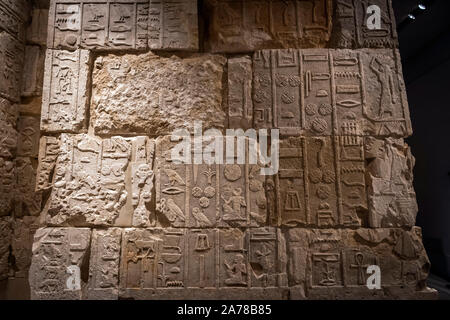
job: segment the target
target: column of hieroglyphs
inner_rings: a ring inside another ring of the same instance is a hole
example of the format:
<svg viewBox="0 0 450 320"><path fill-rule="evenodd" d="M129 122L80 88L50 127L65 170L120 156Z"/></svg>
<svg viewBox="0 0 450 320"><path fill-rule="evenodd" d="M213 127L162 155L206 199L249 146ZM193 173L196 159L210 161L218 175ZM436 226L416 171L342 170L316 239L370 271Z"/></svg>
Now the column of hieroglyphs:
<svg viewBox="0 0 450 320"><path fill-rule="evenodd" d="M435 293L425 286L429 265L419 228L414 227L417 208L412 182L414 159L403 139L412 133L391 5L389 0L271 0L78 0L52 0L50 6L40 128L39 164L36 181L36 190L47 194L41 217L44 226L35 233L30 277L32 299L114 299L203 298L250 299L433 298ZM275 176L261 176L259 164L175 164L170 151L176 143L170 136L174 129L185 128L192 133L194 121L202 121L203 129L280 129L280 170ZM381 8L381 29L367 28L367 7L373 3ZM381 289L367 288L367 266L378 265L381 271Z"/></svg>

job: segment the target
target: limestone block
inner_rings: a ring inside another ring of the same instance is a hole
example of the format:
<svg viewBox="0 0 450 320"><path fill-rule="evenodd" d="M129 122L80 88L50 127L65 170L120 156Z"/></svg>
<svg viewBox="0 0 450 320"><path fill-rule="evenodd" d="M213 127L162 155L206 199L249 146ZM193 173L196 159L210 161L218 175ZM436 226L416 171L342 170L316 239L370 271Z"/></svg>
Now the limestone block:
<svg viewBox="0 0 450 320"><path fill-rule="evenodd" d="M204 17L208 19L209 29L209 35L205 47L214 52L246 52L269 48L310 48L325 47L330 37L332 29L332 20L333 2L329 0L303 0L299 1L293 0L284 1L278 0L272 1L260 0L256 1L234 0L207 0Z"/></svg>
<svg viewBox="0 0 450 320"><path fill-rule="evenodd" d="M47 43L47 38L48 20L49 10L42 8L34 8L32 11L31 22L27 29L27 42L33 44L39 45L45 47Z"/></svg>
<svg viewBox="0 0 450 320"><path fill-rule="evenodd" d="M387 227L393 227L414 226L418 209L413 183L413 172L415 160L408 145L401 139L385 138L387 139L376 139L368 136L365 142L365 156L367 163L367 173L368 197L370 210L369 225L374 228Z"/></svg>
<svg viewBox="0 0 450 320"><path fill-rule="evenodd" d="M29 216L26 216L21 219L15 218L12 223L13 232L11 245L12 249L12 254L14 258L14 265L13 270L15 278L27 278L32 256L32 248L34 236L35 233L38 228L38 218Z"/></svg>
<svg viewBox="0 0 450 320"><path fill-rule="evenodd" d="M42 100L42 96L35 96L37 97L32 97L28 98L19 105L18 106L19 112L22 114L37 116L40 118L41 114Z"/></svg>
<svg viewBox="0 0 450 320"><path fill-rule="evenodd" d="M54 226L131 226L134 211L150 215L150 202L152 198L153 172L153 141L145 137L124 138L122 137L100 138L83 134L79 135L62 134L59 153L54 171L52 192L50 196L46 218L48 224ZM40 181L45 177L45 183L49 182L48 174L49 170L45 168L45 174L41 174Z"/></svg>
<svg viewBox="0 0 450 320"><path fill-rule="evenodd" d="M147 49L147 42L149 11L149 0L81 0L77 1L69 0L52 0L50 5L48 31L48 38L47 47L54 49L62 49L71 50L81 48L93 50L116 50Z"/></svg>
<svg viewBox="0 0 450 320"><path fill-rule="evenodd" d="M255 128L279 128L282 134L313 136L343 135L362 136L360 135L406 137L412 134L410 118L399 53L395 50L385 49L375 50L371 49L355 50L305 49L303 50L263 50L255 53L253 59L253 122Z"/></svg>
<svg viewBox="0 0 450 320"><path fill-rule="evenodd" d="M253 113L252 90L252 72L253 74L252 65L252 59L248 56L243 56L245 57L233 58L228 59L228 102L229 128L243 129L252 128L253 124Z"/></svg>
<svg viewBox="0 0 450 320"><path fill-rule="evenodd" d="M178 299L182 297L191 299L250 298L280 299L283 295L283 289L287 284L285 242L280 230L273 228L256 228L245 231L238 229L147 229L136 229L130 228L124 230L122 240L120 291L120 298L151 299Z"/></svg>
<svg viewBox="0 0 450 320"><path fill-rule="evenodd" d="M14 186L14 217L33 216L37 216L41 213L42 193L38 191L35 193L36 177L36 173L37 161L28 157L17 157L14 162L16 173L16 178Z"/></svg>
<svg viewBox="0 0 450 320"><path fill-rule="evenodd" d="M59 152L60 142L59 138L48 136L44 136L40 138L39 151L39 159L38 163L37 174L36 191L41 191L50 189L52 186L52 179L54 170Z"/></svg>
<svg viewBox="0 0 450 320"><path fill-rule="evenodd" d="M176 164L172 161L171 150L179 142L172 142L170 136L166 136L157 139L156 165L155 169L156 175L156 217L149 217L145 224L136 226L152 226L156 225L164 226L202 228L221 227L255 227L265 225L267 218L267 201L264 188L265 176L260 175L261 166L257 164L250 164L248 158L244 164L237 164L237 160L232 164L213 164L209 165L204 162L200 164ZM246 147L248 142L244 141Z"/></svg>
<svg viewBox="0 0 450 320"><path fill-rule="evenodd" d="M16 128L17 124L18 112L17 105L13 104L9 101L0 97L0 157L10 159L14 157L16 153L17 148L18 134Z"/></svg>
<svg viewBox="0 0 450 320"><path fill-rule="evenodd" d="M31 46L25 46L25 54L22 77L22 85L21 94L23 97L42 96L42 89L44 73L45 50L38 46L35 45Z"/></svg>
<svg viewBox="0 0 450 320"><path fill-rule="evenodd" d="M8 99L14 102L20 102L20 94L22 75L22 70L24 54L24 48L23 44L10 35L10 34L0 30L0 97Z"/></svg>
<svg viewBox="0 0 450 320"><path fill-rule="evenodd" d="M186 58L182 58L175 56L169 58L161 57L150 52L145 54L100 57L96 60L93 75L93 89L91 107L91 121L96 133L101 134L144 134L153 136L171 134L175 129L184 128L191 129L194 121L202 121L204 128L223 128L225 124L225 113L222 106L222 92L223 88L222 77L226 61L224 57L216 55L197 55Z"/></svg>
<svg viewBox="0 0 450 320"><path fill-rule="evenodd" d="M15 184L16 172L14 161L5 159L0 157L0 216L10 215L13 209L14 195L15 190L14 189Z"/></svg>
<svg viewBox="0 0 450 320"><path fill-rule="evenodd" d="M0 280L8 279L9 273L9 259L11 240L12 234L11 221L9 217L0 217Z"/></svg>
<svg viewBox="0 0 450 320"><path fill-rule="evenodd" d="M149 47L152 50L171 50L198 51L199 45L197 7L197 0L150 0L150 5L148 29Z"/></svg>
<svg viewBox="0 0 450 320"><path fill-rule="evenodd" d="M23 18L15 12L10 10L12 9L11 4L6 2L6 1L0 1L0 31L6 31L18 41L23 41L25 33L24 22Z"/></svg>
<svg viewBox="0 0 450 320"><path fill-rule="evenodd" d="M46 55L42 103L41 130L48 132L77 132L84 129L86 125L86 115L88 108L89 98L88 87L89 89L90 55L88 50L77 50L72 52L57 50L47 50Z"/></svg>
<svg viewBox="0 0 450 320"><path fill-rule="evenodd" d="M29 274L29 279L31 290L31 299L36 300L79 300L83 298L83 293L86 284L86 280L83 275L87 266L90 243L91 233L90 229L84 228L40 228L36 232L32 249L33 256Z"/></svg>
<svg viewBox="0 0 450 320"><path fill-rule="evenodd" d="M122 233L122 229L118 228L109 228L105 230L93 230L92 235L89 278L87 295L87 299L102 300L118 300L119 264Z"/></svg>
<svg viewBox="0 0 450 320"><path fill-rule="evenodd" d="M26 0L1 0L0 3L3 7L8 9L9 11L10 12L17 16L22 20L24 21L28 18L30 6L29 2Z"/></svg>
<svg viewBox="0 0 450 320"><path fill-rule="evenodd" d="M324 229L287 229L287 249L289 260L288 266L289 284L292 298L303 298L306 291L308 299L364 299L397 298L423 294L426 290L426 279L429 272L430 264L422 243L421 228L415 227L408 231L401 229L359 229L355 230L347 229L334 230ZM381 289L367 289L367 280L370 275L366 272L369 265L379 266L381 273Z"/></svg>
<svg viewBox="0 0 450 320"><path fill-rule="evenodd" d="M394 48L398 47L398 38L396 28L395 16L392 7L391 0L337 0L335 6L335 13L333 19L333 31L331 43L331 47L340 48ZM373 5L377 5L381 10L381 28L372 30L368 28L367 22L374 12L368 13L368 8Z"/></svg>
<svg viewBox="0 0 450 320"><path fill-rule="evenodd" d="M20 116L18 122L17 126L19 134L18 138L17 151L17 155L19 156L37 158L38 154L40 130L39 125L39 119L35 117L27 116Z"/></svg>

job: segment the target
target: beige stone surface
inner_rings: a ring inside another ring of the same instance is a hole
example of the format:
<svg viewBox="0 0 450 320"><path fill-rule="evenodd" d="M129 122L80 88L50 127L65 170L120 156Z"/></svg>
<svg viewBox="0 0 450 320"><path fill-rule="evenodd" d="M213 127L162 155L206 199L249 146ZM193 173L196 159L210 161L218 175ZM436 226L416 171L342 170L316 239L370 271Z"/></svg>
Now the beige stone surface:
<svg viewBox="0 0 450 320"><path fill-rule="evenodd" d="M37 172L36 191L41 191L50 189L52 186L52 182L53 174L56 163L57 158L59 154L60 140L56 137L48 136L44 136L40 138L39 149L39 156Z"/></svg>
<svg viewBox="0 0 450 320"><path fill-rule="evenodd" d="M256 1L234 0L205 0L204 18L208 21L209 31L205 46L213 52L247 52L261 49L306 48L325 47L330 37L332 26L333 0L316 0L298 1L294 0L282 1L270 1L260 0Z"/></svg>
<svg viewBox="0 0 450 320"><path fill-rule="evenodd" d="M36 160L28 157L17 157L14 163L16 174L13 193L14 195L14 217L19 218L25 216L38 216L43 208L41 206L42 202L42 193L38 191L35 193L36 177L36 169L37 165Z"/></svg>
<svg viewBox="0 0 450 320"><path fill-rule="evenodd" d="M49 178L50 167L41 167L40 178L38 186L44 189L49 187L52 180L52 190L46 210L46 223L53 226L131 226L133 212L150 212L148 202L152 199L153 169L153 141L144 137L126 138L122 137L100 138L83 134L79 135L62 134L59 154L56 161L53 178ZM52 166L52 154L47 165Z"/></svg>
<svg viewBox="0 0 450 320"><path fill-rule="evenodd" d="M243 129L252 128L253 124L253 112L252 89L252 82L253 76L252 61L249 56L245 56L241 57L233 58L228 59L228 110L229 122L228 127L230 128Z"/></svg>
<svg viewBox="0 0 450 320"><path fill-rule="evenodd" d="M9 217L0 217L0 280L8 279L9 273L9 257L11 241L12 234L11 221Z"/></svg>
<svg viewBox="0 0 450 320"><path fill-rule="evenodd" d="M168 57L159 56L150 52L145 54L116 56L112 55L97 58L93 74L93 87L91 107L91 120L92 126L97 134L144 134L152 136L171 134L174 129L185 128L192 129L193 121L202 121L204 128L216 127L220 129L224 127L226 118L222 104L223 76L226 60L223 56L205 54L181 58L176 56Z"/></svg>
<svg viewBox="0 0 450 320"><path fill-rule="evenodd" d="M39 150L39 139L40 133L39 122L40 124L39 118L30 116L20 116L18 120L17 127L19 134L18 136L17 153L18 156L24 156L28 157L37 158Z"/></svg>
<svg viewBox="0 0 450 320"><path fill-rule="evenodd" d="M13 233L11 243L12 254L14 258L14 264L12 269L15 278L28 278L28 274L29 268L31 264L32 253L32 249L34 234L38 228L38 220L36 217L26 216L21 219L17 218L13 221L12 226Z"/></svg>
<svg viewBox="0 0 450 320"><path fill-rule="evenodd" d="M100 0L83 0L79 1L65 0L55 0L51 2L49 13L48 34L47 48L71 50L81 48L95 50L116 50L147 49L147 41L149 13L149 0L112 0L106 1Z"/></svg>
<svg viewBox="0 0 450 320"><path fill-rule="evenodd" d="M28 45L25 48L25 53L23 69L22 78L22 85L21 96L25 97L40 96L42 95L42 89L44 73L45 50L39 46L35 45L32 46Z"/></svg>
<svg viewBox="0 0 450 320"><path fill-rule="evenodd" d="M31 299L36 300L77 300L82 299L87 280L84 276L89 257L88 254L90 246L91 230L86 228L39 228L35 234L32 250L33 254L32 261L29 273L29 278L31 289ZM81 283L74 280L78 276Z"/></svg>
<svg viewBox="0 0 450 320"><path fill-rule="evenodd" d="M48 49L46 53L42 106L41 123L41 130L48 132L77 132L86 128L86 118L88 110L89 98L89 91L90 56L89 51L85 50L65 51Z"/></svg>

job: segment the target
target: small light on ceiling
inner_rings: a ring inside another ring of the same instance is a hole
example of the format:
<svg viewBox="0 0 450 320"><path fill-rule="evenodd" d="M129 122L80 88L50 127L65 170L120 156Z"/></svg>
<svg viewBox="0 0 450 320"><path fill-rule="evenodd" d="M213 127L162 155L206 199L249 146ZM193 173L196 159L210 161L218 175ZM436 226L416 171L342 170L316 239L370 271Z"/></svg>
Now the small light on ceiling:
<svg viewBox="0 0 450 320"><path fill-rule="evenodd" d="M408 14L408 18L412 20L415 20L417 18L412 14Z"/></svg>
<svg viewBox="0 0 450 320"><path fill-rule="evenodd" d="M419 4L418 7L420 10L426 10L426 8L425 4Z"/></svg>

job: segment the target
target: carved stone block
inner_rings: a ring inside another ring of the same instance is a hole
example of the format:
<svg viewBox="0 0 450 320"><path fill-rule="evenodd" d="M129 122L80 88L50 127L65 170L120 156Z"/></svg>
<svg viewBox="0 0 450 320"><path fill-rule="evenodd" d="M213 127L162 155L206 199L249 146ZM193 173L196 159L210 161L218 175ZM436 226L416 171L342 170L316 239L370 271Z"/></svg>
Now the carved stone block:
<svg viewBox="0 0 450 320"><path fill-rule="evenodd" d="M37 165L36 160L28 157L17 157L14 162L16 173L16 177L14 187L14 217L33 216L37 216L41 213L42 193L38 191L35 193L36 177L36 169Z"/></svg>
<svg viewBox="0 0 450 320"><path fill-rule="evenodd" d="M17 123L18 113L17 105L13 104L9 101L0 97L0 157L10 159L15 156L17 147L18 135L16 128Z"/></svg>
<svg viewBox="0 0 450 320"><path fill-rule="evenodd" d="M403 139L399 139L387 138L383 140L369 137L365 141L365 156L367 163L367 178L369 206L370 210L369 226L373 228L414 226L418 209L413 183L413 172L415 160L408 145L404 143Z"/></svg>
<svg viewBox="0 0 450 320"><path fill-rule="evenodd" d="M39 119L35 117L27 116L21 116L18 121L17 128L18 132L19 132L17 148L17 155L19 156L37 158L38 154L40 130L39 125Z"/></svg>
<svg viewBox="0 0 450 320"><path fill-rule="evenodd" d="M79 300L83 298L82 292L87 279L83 277L89 259L88 255L90 244L91 230L86 228L41 228L36 231L32 251L33 253L32 262L29 273L29 279L31 290L31 299L36 300Z"/></svg>
<svg viewBox="0 0 450 320"><path fill-rule="evenodd" d="M0 216L10 215L13 209L14 193L15 192L14 188L15 184L16 172L15 168L14 161L5 159L0 156Z"/></svg>
<svg viewBox="0 0 450 320"><path fill-rule="evenodd" d="M87 295L87 299L102 300L118 300L119 264L121 245L122 229L116 228L109 228L105 230L93 230L92 234L89 279Z"/></svg>
<svg viewBox="0 0 450 320"><path fill-rule="evenodd" d="M48 18L49 13L49 9L34 8L32 11L31 22L27 29L27 42L45 47L47 43Z"/></svg>
<svg viewBox="0 0 450 320"><path fill-rule="evenodd" d="M88 50L77 50L72 52L57 50L47 50L46 55L42 105L41 126L41 130L48 132L77 132L85 128L86 124L86 115L89 101L88 96L90 65L90 55Z"/></svg>
<svg viewBox="0 0 450 320"><path fill-rule="evenodd" d="M11 219L8 217L0 217L0 280L8 279L9 273L9 259L11 240L12 236Z"/></svg>
<svg viewBox="0 0 450 320"><path fill-rule="evenodd" d="M229 121L229 128L244 129L251 128L253 125L253 112L252 89L252 81L253 77L252 62L248 56L237 58L230 58L228 61L228 99Z"/></svg>
<svg viewBox="0 0 450 320"><path fill-rule="evenodd" d="M213 52L246 52L269 48L310 48L325 47L330 37L332 29L332 18L333 4L331 0L291 0L285 1L277 0L273 1L261 0L252 1L236 0L208 0L206 4L205 18L209 18L209 37L205 46Z"/></svg>
<svg viewBox="0 0 450 320"><path fill-rule="evenodd" d="M339 230L319 229L288 229L287 234L287 250L289 259L288 270L291 295L294 299L305 297L305 288L309 299L331 299L368 298L375 299L400 297L404 294L419 294L427 289L425 281L429 272L430 264L423 245L420 228L414 227L410 232L402 229L360 229L356 230L346 229ZM381 289L368 289L367 280L370 275L366 271L369 265L376 265L380 267L381 275Z"/></svg>
<svg viewBox="0 0 450 320"><path fill-rule="evenodd" d="M215 127L223 128L225 124L225 113L222 106L222 77L226 58L216 55L199 55L183 58L173 56L169 58L160 57L150 52L142 55L131 55L99 57L96 61L93 76L93 87L91 111L91 120L96 133L103 134L143 134L158 135L171 134L173 130L180 128L192 128L193 121L202 121L205 128Z"/></svg>
<svg viewBox="0 0 450 320"><path fill-rule="evenodd" d="M44 136L40 138L39 151L39 159L38 163L37 174L36 191L41 191L50 189L52 186L52 182L53 174L59 152L60 142L59 138L48 136Z"/></svg>
<svg viewBox="0 0 450 320"><path fill-rule="evenodd" d="M8 32L11 35L18 41L23 41L25 33L24 26L24 22L22 17L15 12L10 10L12 9L11 3L7 3L6 1L0 1L0 30Z"/></svg>
<svg viewBox="0 0 450 320"><path fill-rule="evenodd" d="M28 276L29 268L31 264L32 252L32 248L34 235L38 227L38 218L34 217L26 216L21 219L15 218L12 223L13 231L11 246L12 250L12 254L14 258L14 263L13 270L15 278L27 278Z"/></svg>
<svg viewBox="0 0 450 320"><path fill-rule="evenodd" d="M6 98L14 102L20 102L20 92L22 76L22 70L24 54L24 45L8 33L7 33L0 30L0 97Z"/></svg>
<svg viewBox="0 0 450 320"><path fill-rule="evenodd" d="M150 215L150 208L149 203L152 197L153 173L152 169L153 149L153 141L145 137L126 138L120 137L115 137L104 139L86 135L74 135L62 134L59 154L54 171L53 184L46 220L49 225L58 226L131 226L133 215L135 211L142 215ZM48 186L49 181L48 174L51 163L52 155L49 155L49 164L41 174L39 186Z"/></svg>
<svg viewBox="0 0 450 320"><path fill-rule="evenodd" d="M408 137L412 132L407 100L403 79L399 54L397 50L352 50L307 49L303 50L265 50L256 52L253 59L253 108L254 126L258 128L279 128L282 134L314 136L341 135L362 136L360 135Z"/></svg>
<svg viewBox="0 0 450 320"><path fill-rule="evenodd" d="M25 54L22 77L22 87L21 94L23 97L42 96L42 89L44 73L45 50L38 46L25 46Z"/></svg>
<svg viewBox="0 0 450 320"><path fill-rule="evenodd" d="M210 299L247 297L273 299L282 297L283 289L287 284L285 241L280 231L273 228L256 228L245 232L238 229L167 229L127 229L123 232L122 245L120 287L120 298L148 299L152 298L173 299L187 297L194 299Z"/></svg>
<svg viewBox="0 0 450 320"><path fill-rule="evenodd" d="M114 50L147 49L147 44L149 4L149 0L81 0L77 1L67 0L53 0L51 4L49 13L48 40L47 44L48 48L73 50L79 48L95 50Z"/></svg>
<svg viewBox="0 0 450 320"><path fill-rule="evenodd" d="M197 4L197 0L150 0L150 5L148 29L149 47L152 50L171 50L198 51L199 46L198 29Z"/></svg>
<svg viewBox="0 0 450 320"><path fill-rule="evenodd" d="M30 6L29 2L26 0L1 0L1 5L5 8L6 8L15 15L19 17L20 19L24 21L28 18Z"/></svg>
<svg viewBox="0 0 450 320"><path fill-rule="evenodd" d="M250 164L247 158L244 164L237 164L237 160L232 164L175 164L171 158L171 150L178 142L172 142L170 135L157 139L156 166L156 210L158 215L149 219L149 223L139 226L154 226L155 224L163 226L203 228L220 227L234 227L261 226L265 224L267 219L266 207L267 203L264 187L264 176L260 175L260 166L256 164ZM248 141L243 141L247 147Z"/></svg>
<svg viewBox="0 0 450 320"><path fill-rule="evenodd" d="M333 21L333 31L331 43L333 47L340 48L379 48L398 47L398 40L396 28L395 16L392 9L391 0L337 0L335 6L335 13ZM381 20L381 29L369 29L368 22L370 16L373 16L374 12L368 10L371 5L375 5L380 8Z"/></svg>

